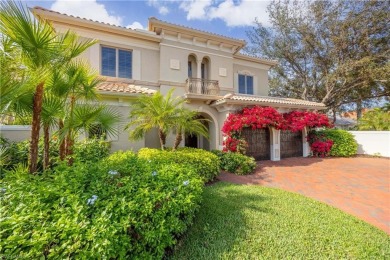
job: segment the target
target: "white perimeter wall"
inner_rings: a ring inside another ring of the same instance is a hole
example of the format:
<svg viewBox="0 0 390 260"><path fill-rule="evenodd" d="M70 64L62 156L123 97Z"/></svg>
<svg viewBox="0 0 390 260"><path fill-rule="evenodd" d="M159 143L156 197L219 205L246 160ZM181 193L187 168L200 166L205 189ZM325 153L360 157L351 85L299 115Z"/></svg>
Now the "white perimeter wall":
<svg viewBox="0 0 390 260"><path fill-rule="evenodd" d="M348 131L354 135L354 137L358 144L358 154L378 155L388 157L390 157L390 131Z"/></svg>
<svg viewBox="0 0 390 260"><path fill-rule="evenodd" d="M11 141L18 142L30 139L31 131L31 126L27 125L0 125L0 135L5 138L9 139Z"/></svg>

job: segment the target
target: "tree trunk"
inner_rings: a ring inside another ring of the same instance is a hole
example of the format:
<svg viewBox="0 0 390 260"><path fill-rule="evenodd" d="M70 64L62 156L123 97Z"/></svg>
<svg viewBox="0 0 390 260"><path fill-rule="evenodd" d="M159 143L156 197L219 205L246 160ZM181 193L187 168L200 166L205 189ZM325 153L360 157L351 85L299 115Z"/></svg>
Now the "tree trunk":
<svg viewBox="0 0 390 260"><path fill-rule="evenodd" d="M70 166L72 165L74 160L73 157L73 146L74 142L71 135L71 131L68 132L66 139L66 155L68 159L68 165Z"/></svg>
<svg viewBox="0 0 390 260"><path fill-rule="evenodd" d="M38 145L39 141L40 123L42 107L44 88L44 82L40 82L36 87L33 99L33 110L32 123L31 138L29 158L29 172L32 174L36 172L37 171L38 157Z"/></svg>
<svg viewBox="0 0 390 260"><path fill-rule="evenodd" d="M359 121L362 116L363 105L361 100L357 101L356 104L357 108L356 109L357 121Z"/></svg>
<svg viewBox="0 0 390 260"><path fill-rule="evenodd" d="M49 127L50 129L49 125L44 125L44 157L43 168L44 170L48 168L49 167L50 157L50 143L49 139L50 139Z"/></svg>
<svg viewBox="0 0 390 260"><path fill-rule="evenodd" d="M182 140L182 133L183 132L179 131L178 132L176 135L175 141L174 145L173 150L176 150L180 144Z"/></svg>
<svg viewBox="0 0 390 260"><path fill-rule="evenodd" d="M65 138L63 138L60 140L59 149L59 153L60 159L62 162L65 158L66 154L65 148L66 150ZM60 119L59 122L59 132L60 134L64 126L64 123L62 119Z"/></svg>
<svg viewBox="0 0 390 260"><path fill-rule="evenodd" d="M336 109L332 109L333 117L333 122L331 123L335 124L337 119Z"/></svg>
<svg viewBox="0 0 390 260"><path fill-rule="evenodd" d="M166 135L160 128L158 131L160 141L161 149L163 150L165 149L166 139Z"/></svg>

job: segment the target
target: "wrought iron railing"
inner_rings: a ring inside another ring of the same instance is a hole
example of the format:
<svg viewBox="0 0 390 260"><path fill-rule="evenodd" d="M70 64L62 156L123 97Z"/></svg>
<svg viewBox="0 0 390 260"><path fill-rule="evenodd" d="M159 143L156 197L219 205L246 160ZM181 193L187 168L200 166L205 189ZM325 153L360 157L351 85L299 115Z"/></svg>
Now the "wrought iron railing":
<svg viewBox="0 0 390 260"><path fill-rule="evenodd" d="M188 78L186 81L186 92L192 94L216 95L219 95L219 82L216 80L209 80L197 78Z"/></svg>

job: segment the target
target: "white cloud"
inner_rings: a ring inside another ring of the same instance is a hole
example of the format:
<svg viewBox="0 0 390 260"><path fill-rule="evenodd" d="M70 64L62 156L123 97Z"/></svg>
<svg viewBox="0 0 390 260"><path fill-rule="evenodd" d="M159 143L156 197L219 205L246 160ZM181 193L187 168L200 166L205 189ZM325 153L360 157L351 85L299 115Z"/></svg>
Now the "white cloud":
<svg viewBox="0 0 390 260"><path fill-rule="evenodd" d="M145 29L142 25L142 24L136 21L131 24L127 26L126 27L126 28L135 29Z"/></svg>
<svg viewBox="0 0 390 260"><path fill-rule="evenodd" d="M159 14L163 15L167 15L170 11L170 10L167 5L168 4L175 1L172 0L170 1L149 0L148 0L147 4L150 6L154 7L158 9Z"/></svg>
<svg viewBox="0 0 390 260"><path fill-rule="evenodd" d="M159 8L159 12L161 15L165 15L169 13L169 9L165 6L160 6Z"/></svg>
<svg viewBox="0 0 390 260"><path fill-rule="evenodd" d="M122 25L122 18L109 13L106 8L104 4L97 3L97 0L56 0L51 7L52 10L71 15L94 20L107 23L118 25Z"/></svg>
<svg viewBox="0 0 390 260"><path fill-rule="evenodd" d="M265 25L269 25L268 15L266 11L266 8L270 1L268 0L242 0L238 2L231 0L224 0L215 4L215 1L207 0L190 0L192 1L182 2L179 7L187 13L187 20L207 20L220 19L224 21L227 26L244 26L253 25L255 18Z"/></svg>

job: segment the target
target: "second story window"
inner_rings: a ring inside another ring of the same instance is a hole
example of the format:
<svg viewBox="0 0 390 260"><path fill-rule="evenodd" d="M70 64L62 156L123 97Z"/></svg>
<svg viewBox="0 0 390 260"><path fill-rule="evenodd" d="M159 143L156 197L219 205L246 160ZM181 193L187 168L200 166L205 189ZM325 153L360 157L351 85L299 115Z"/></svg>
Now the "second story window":
<svg viewBox="0 0 390 260"><path fill-rule="evenodd" d="M238 74L238 79L239 93L244 94L254 94L253 89L253 76L245 75Z"/></svg>
<svg viewBox="0 0 390 260"><path fill-rule="evenodd" d="M124 50L115 48L105 47L101 47L101 74L104 76L116 77L125 78L132 78L132 51L128 50Z"/></svg>

